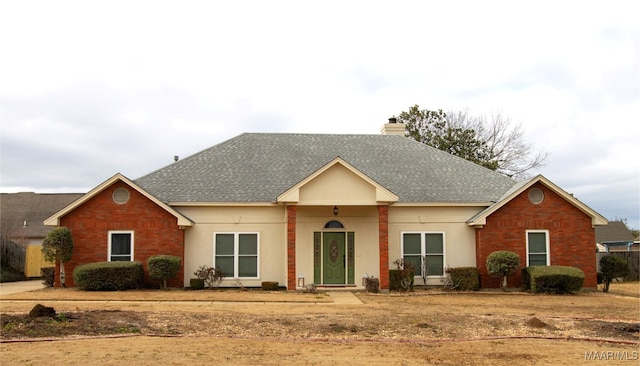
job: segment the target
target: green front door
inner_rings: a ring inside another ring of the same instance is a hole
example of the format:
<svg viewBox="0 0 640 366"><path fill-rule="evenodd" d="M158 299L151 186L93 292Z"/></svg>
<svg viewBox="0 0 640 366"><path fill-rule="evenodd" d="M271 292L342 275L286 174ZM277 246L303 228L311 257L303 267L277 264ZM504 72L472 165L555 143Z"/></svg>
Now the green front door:
<svg viewBox="0 0 640 366"><path fill-rule="evenodd" d="M325 232L323 235L323 284L346 284L346 271L345 232Z"/></svg>

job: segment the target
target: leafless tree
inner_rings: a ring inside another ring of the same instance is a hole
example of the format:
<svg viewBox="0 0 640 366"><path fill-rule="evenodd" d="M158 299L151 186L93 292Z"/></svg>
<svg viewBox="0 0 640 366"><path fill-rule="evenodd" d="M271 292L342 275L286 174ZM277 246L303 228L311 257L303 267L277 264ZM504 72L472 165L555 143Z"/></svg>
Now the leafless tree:
<svg viewBox="0 0 640 366"><path fill-rule="evenodd" d="M526 177L526 171L543 166L550 153L535 149L525 141L523 123L516 123L501 113L492 113L489 117L482 115L471 115L468 110L448 111L447 118L451 127L475 131L476 139L486 144L484 148L487 160L496 162L497 167L496 171L513 178L519 178Z"/></svg>

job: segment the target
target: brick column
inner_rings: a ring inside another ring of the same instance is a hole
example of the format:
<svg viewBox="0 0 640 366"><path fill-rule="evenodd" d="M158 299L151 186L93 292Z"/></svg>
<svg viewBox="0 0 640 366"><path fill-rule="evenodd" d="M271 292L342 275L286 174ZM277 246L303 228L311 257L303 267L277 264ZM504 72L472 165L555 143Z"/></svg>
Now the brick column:
<svg viewBox="0 0 640 366"><path fill-rule="evenodd" d="M297 206L287 206L287 290L296 290L296 283L297 279L296 274L296 218Z"/></svg>
<svg viewBox="0 0 640 366"><path fill-rule="evenodd" d="M389 263L388 240L388 206L384 205L378 205L379 223L379 260L380 272L379 276L380 284L380 289L389 289Z"/></svg>
<svg viewBox="0 0 640 366"><path fill-rule="evenodd" d="M483 287L487 284L494 279L489 278L485 263L486 263L486 256L484 252L484 246L482 233L481 228L475 228L475 238L476 260L476 266L478 270L480 279L480 283Z"/></svg>

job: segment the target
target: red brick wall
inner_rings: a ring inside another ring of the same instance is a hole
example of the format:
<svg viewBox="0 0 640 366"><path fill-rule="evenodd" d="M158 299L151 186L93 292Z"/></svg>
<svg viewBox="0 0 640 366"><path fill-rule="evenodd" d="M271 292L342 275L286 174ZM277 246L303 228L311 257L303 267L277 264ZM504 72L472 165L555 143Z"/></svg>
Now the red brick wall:
<svg viewBox="0 0 640 366"><path fill-rule="evenodd" d="M380 272L380 289L389 289L389 273L388 228L388 206L380 205L378 206L379 222L379 250Z"/></svg>
<svg viewBox="0 0 640 366"><path fill-rule="evenodd" d="M119 181L109 187L61 218L60 225L68 227L71 231L74 244L73 254L71 260L65 263L66 279L67 286L74 286L72 273L76 266L87 263L108 261L108 231L113 230L134 231L134 260L142 262L145 269L145 281L148 285L157 286L159 281L149 279L146 260L153 255L174 255L182 258L181 268L175 279L168 280L168 287L183 287L184 267L184 231L178 228L177 219L172 215L123 182ZM130 197L127 203L119 205L112 201L112 192L119 187L124 187L129 191ZM56 275L56 286L60 285Z"/></svg>
<svg viewBox="0 0 640 366"><path fill-rule="evenodd" d="M297 206L287 206L287 290L295 290L297 285L296 268L296 230L297 210Z"/></svg>
<svg viewBox="0 0 640 366"><path fill-rule="evenodd" d="M592 226L591 217L587 215L542 184L536 183L530 188L526 190L488 217L485 227L476 230L476 262L480 273L482 288L500 287L500 280L489 276L486 267L486 260L489 254L495 251L506 250L514 252L519 255L522 267L526 267L526 230L548 230L549 239L550 265L574 266L582 269L585 274L584 287L596 287L596 272L595 231ZM544 193L544 200L538 205L531 203L528 197L529 190L534 187L541 189ZM520 271L508 278L508 287L520 287L521 283Z"/></svg>

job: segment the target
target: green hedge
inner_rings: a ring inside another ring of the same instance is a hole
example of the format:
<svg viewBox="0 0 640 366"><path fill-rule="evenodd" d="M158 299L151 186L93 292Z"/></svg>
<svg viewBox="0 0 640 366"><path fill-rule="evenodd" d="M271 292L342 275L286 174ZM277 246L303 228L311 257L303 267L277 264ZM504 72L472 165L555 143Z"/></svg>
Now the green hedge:
<svg viewBox="0 0 640 366"><path fill-rule="evenodd" d="M480 281L479 272L476 267L459 267L457 268L450 268L449 273L453 287L453 289L463 291L478 291L480 288Z"/></svg>
<svg viewBox="0 0 640 366"><path fill-rule="evenodd" d="M414 291L414 271L409 271L398 269L393 270L389 270L389 289L392 291ZM408 283L408 286L402 286L403 278L406 283Z"/></svg>
<svg viewBox="0 0 640 366"><path fill-rule="evenodd" d="M578 268L566 266L531 266L522 269L522 284L524 289L536 293L574 293L580 291L583 285L585 277L584 272Z"/></svg>
<svg viewBox="0 0 640 366"><path fill-rule="evenodd" d="M141 262L126 262L99 262L87 264L76 267L73 273L73 277L76 287L82 290L121 290L143 288L143 266Z"/></svg>
<svg viewBox="0 0 640 366"><path fill-rule="evenodd" d="M191 278L190 281L190 288L194 290L200 290L204 289L205 285L205 281L204 279L196 278Z"/></svg>

